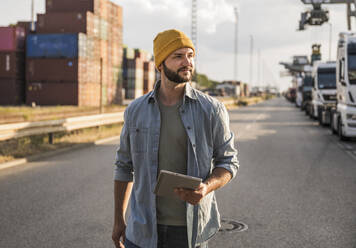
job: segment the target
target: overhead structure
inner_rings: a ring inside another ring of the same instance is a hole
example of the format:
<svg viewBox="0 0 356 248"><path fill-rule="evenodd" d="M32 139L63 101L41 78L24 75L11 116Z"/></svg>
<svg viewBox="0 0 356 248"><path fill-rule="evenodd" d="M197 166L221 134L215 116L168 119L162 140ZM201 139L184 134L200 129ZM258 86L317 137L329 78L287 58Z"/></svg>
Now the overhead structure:
<svg viewBox="0 0 356 248"><path fill-rule="evenodd" d="M309 25L313 26L314 25L321 25L329 21L329 11L326 9L322 9L322 4L346 4L347 6L347 16L348 30L351 30L351 16L356 17L356 1L354 0L300 0L305 4L309 4L313 6L313 8L301 13L301 19L299 22L299 26L298 30L300 31L305 30L306 26Z"/></svg>
<svg viewBox="0 0 356 248"><path fill-rule="evenodd" d="M312 53L310 58L311 58L309 61L308 56L304 55L299 55L293 56L293 61L292 63L286 62L280 62L279 64L284 66L286 70L287 71L282 71L281 74L283 76L296 76L300 75L304 73L310 72L310 69L313 65L315 61L317 61L321 60L321 54L320 49L321 45L319 44L313 44L312 47Z"/></svg>

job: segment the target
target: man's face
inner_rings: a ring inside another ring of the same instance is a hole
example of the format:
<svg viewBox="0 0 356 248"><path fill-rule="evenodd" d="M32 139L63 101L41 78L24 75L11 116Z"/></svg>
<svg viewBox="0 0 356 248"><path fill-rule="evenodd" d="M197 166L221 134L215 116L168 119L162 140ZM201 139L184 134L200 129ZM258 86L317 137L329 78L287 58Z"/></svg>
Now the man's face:
<svg viewBox="0 0 356 248"><path fill-rule="evenodd" d="M177 83L177 84L191 81L193 75L194 69L194 51L190 48L180 48L169 55L166 59L160 66L160 70L164 72L165 76L171 81Z"/></svg>

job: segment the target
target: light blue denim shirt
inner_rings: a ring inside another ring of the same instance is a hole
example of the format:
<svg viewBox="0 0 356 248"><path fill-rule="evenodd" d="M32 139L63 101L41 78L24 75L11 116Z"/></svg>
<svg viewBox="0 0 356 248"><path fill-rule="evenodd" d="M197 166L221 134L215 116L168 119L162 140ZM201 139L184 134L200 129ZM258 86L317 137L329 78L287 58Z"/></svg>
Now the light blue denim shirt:
<svg viewBox="0 0 356 248"><path fill-rule="evenodd" d="M121 133L120 144L116 156L114 179L121 181L134 181L130 202L131 213L127 221L126 236L130 241L143 248L157 248L156 202L154 190L156 184L158 169L158 156L160 133L160 113L156 96L160 85L159 80L153 91L135 100L126 108L124 116L124 125ZM238 167L237 152L234 146L234 134L230 131L228 114L224 105L217 100L193 88L187 82L183 102L179 110L188 138L188 149L187 174L192 176L199 177L204 180L209 177L213 169L218 167L225 168L235 177ZM220 229L220 219L214 191L203 198L201 202L195 206L187 203L187 229L190 248L200 245L212 237Z"/></svg>

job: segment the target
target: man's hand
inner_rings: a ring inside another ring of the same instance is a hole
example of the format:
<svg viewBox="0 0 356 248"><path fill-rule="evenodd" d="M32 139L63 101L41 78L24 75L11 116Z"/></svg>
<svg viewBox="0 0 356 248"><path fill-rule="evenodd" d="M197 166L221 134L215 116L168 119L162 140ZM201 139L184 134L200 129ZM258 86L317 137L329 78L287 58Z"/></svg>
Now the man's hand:
<svg viewBox="0 0 356 248"><path fill-rule="evenodd" d="M125 233L126 225L124 221L119 222L121 223L115 223L113 229L112 235L112 239L114 243L116 248L125 248L124 244L123 244L125 240ZM122 237L122 243L120 240Z"/></svg>
<svg viewBox="0 0 356 248"><path fill-rule="evenodd" d="M195 205L199 203L208 193L208 188L207 184L203 183L201 183L198 188L194 190L182 188L176 188L174 191L179 197L182 201L185 201L193 205Z"/></svg>

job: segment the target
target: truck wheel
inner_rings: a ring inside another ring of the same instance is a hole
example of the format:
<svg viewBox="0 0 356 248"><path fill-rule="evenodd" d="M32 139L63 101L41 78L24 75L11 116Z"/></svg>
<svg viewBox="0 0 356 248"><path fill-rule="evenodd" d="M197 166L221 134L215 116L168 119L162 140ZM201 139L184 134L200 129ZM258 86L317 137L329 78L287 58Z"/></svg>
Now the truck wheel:
<svg viewBox="0 0 356 248"><path fill-rule="evenodd" d="M348 139L347 137L343 135L342 128L343 128L342 123L341 117L340 119L339 117L338 124L338 135L340 140L343 141L347 141Z"/></svg>

